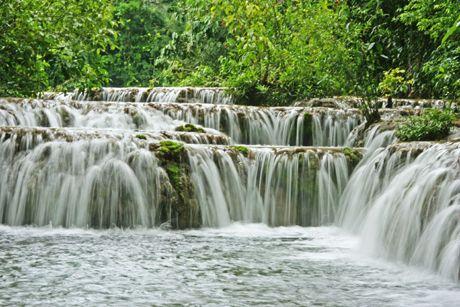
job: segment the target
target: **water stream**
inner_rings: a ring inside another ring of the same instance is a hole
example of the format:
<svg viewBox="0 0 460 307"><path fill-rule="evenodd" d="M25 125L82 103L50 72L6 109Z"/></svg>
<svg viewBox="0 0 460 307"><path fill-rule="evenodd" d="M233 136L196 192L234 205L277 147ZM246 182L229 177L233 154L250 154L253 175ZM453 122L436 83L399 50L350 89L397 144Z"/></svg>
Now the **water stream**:
<svg viewBox="0 0 460 307"><path fill-rule="evenodd" d="M42 99L0 99L0 305L230 305L423 306L457 306L460 299L460 143L399 143L389 125L375 125L366 130L362 117L356 109L313 107L261 107L241 106L222 88L105 88L96 92L46 93ZM393 109L387 119L402 112Z"/></svg>
<svg viewBox="0 0 460 307"><path fill-rule="evenodd" d="M242 306L246 305L359 306L455 306L460 299L460 292L458 286L424 272L364 256L354 248L358 243L358 239L332 227L318 227L310 228L292 227L270 228L261 224L235 224L224 228L181 231L177 232L154 230L111 230L99 231L74 229L22 228L0 227L0 258L2 262L2 286L0 290L0 304L5 305L118 305L221 305Z"/></svg>

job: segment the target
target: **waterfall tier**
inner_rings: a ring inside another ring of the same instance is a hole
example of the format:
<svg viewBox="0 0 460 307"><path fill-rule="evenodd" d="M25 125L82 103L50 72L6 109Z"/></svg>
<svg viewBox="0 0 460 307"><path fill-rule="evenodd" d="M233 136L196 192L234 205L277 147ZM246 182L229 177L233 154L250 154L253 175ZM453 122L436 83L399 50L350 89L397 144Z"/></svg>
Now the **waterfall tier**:
<svg viewBox="0 0 460 307"><path fill-rule="evenodd" d="M270 108L228 105L162 103L129 103L68 101L25 99L0 99L0 126L36 126L106 128L154 130L173 130L186 123L203 126L207 128L206 132L217 134L221 131L230 137L235 143L250 144L308 146L353 146L349 138L351 131L362 122L362 117L357 110L338 110L323 108L274 107Z"/></svg>
<svg viewBox="0 0 460 307"><path fill-rule="evenodd" d="M340 201L339 225L363 236L363 248L371 254L409 263L436 271L442 275L456 280L460 279L460 143L435 144L426 142L397 144L377 150L363 159L351 177Z"/></svg>
<svg viewBox="0 0 460 307"><path fill-rule="evenodd" d="M133 102L159 102L163 103L176 102L193 102L217 104L233 104L233 97L226 93L226 88L220 88L204 87L200 88L196 87L167 87L145 88L114 88L106 87L101 89L89 91L76 91L69 93L58 93L50 92L44 93L43 98L47 99L68 100L66 99L75 100L86 101L90 100L95 101Z"/></svg>
<svg viewBox="0 0 460 307"><path fill-rule="evenodd" d="M357 105L353 99L317 99L292 107L259 107L232 105L233 99L221 88L104 88L99 90L66 94L46 93L44 99L0 99L0 222L9 225L25 225L103 228L160 227L173 229L226 226L233 222L262 223L272 226L318 226L335 224L361 236L363 248L371 254L429 269L457 281L460 275L460 143L437 144L428 142L398 143L393 132L400 118L419 111L410 109L386 109L380 111L384 121L368 127L359 110L347 107ZM408 105L412 102L393 100L393 106ZM440 105L435 100L417 106Z"/></svg>
<svg viewBox="0 0 460 307"><path fill-rule="evenodd" d="M57 226L103 228L116 226L121 227L152 227L167 223L176 228L228 225L231 221L262 222L275 226L284 225L323 225L334 221L341 192L345 187L349 174L360 158L361 150L333 148L298 148L186 145L172 141L149 143L133 138L82 137L66 139L70 135L55 129L40 129L55 132L54 141L35 133L3 132L0 138L0 168L3 175L0 181L0 215L2 223L12 225L46 225L50 223Z"/></svg>
<svg viewBox="0 0 460 307"><path fill-rule="evenodd" d="M54 128L32 127L0 127L0 134L3 139L7 139L12 138L20 140L27 143L31 141L49 141L60 140L69 142L82 140L101 139L108 139L117 141L126 139L136 143L143 143L148 144L162 140L175 140L192 144L231 144L230 140L224 135L219 135L203 133L168 131L153 132L140 130L138 131L116 130L110 129Z"/></svg>

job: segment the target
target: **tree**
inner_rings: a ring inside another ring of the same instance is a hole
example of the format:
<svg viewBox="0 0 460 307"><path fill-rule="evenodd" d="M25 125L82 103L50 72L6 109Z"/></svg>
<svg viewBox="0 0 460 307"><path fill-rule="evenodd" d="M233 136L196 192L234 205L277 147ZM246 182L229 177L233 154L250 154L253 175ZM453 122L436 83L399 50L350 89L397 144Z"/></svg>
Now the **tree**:
<svg viewBox="0 0 460 307"><path fill-rule="evenodd" d="M112 30L112 7L109 0L0 0L0 64L0 95L4 96L13 95L19 96L30 95L50 88L65 89L100 86L108 81L107 72L104 67L104 52L113 45L112 41L114 34Z"/></svg>

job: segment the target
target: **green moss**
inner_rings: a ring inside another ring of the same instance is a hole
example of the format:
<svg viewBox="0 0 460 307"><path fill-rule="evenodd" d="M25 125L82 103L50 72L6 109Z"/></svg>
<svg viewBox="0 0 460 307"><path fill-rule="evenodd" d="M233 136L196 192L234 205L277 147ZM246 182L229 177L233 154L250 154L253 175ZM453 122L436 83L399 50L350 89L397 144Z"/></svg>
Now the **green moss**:
<svg viewBox="0 0 460 307"><path fill-rule="evenodd" d="M248 157L249 155L249 148L241 145L236 145L238 146L230 146L230 149L238 152L242 154L243 156Z"/></svg>
<svg viewBox="0 0 460 307"><path fill-rule="evenodd" d="M168 175L170 181L174 189L177 191L181 189L181 179L183 172L182 168L176 163L171 163L166 166L166 171Z"/></svg>
<svg viewBox="0 0 460 307"><path fill-rule="evenodd" d="M171 223L172 228L177 229L201 227L201 215L199 206L194 195L194 188L191 179L188 157L183 143L175 141L168 140L160 142L154 149L156 155L159 160L159 164L165 171L169 181L166 199L162 200L161 221L163 222L167 221Z"/></svg>
<svg viewBox="0 0 460 307"><path fill-rule="evenodd" d="M160 154L164 155L174 155L181 154L184 150L184 144L180 142L169 140L165 140L167 141L161 141L160 144L159 150Z"/></svg>
<svg viewBox="0 0 460 307"><path fill-rule="evenodd" d="M346 146L343 150L343 153L352 164L355 165L361 160L362 156L362 155L358 150L347 147Z"/></svg>
<svg viewBox="0 0 460 307"><path fill-rule="evenodd" d="M142 134L137 134L136 137L136 138L140 139L145 140L148 138L144 135Z"/></svg>
<svg viewBox="0 0 460 307"><path fill-rule="evenodd" d="M205 131L203 128L195 126L196 125L190 124L186 124L181 126L180 126L175 129L176 131L183 132L190 132L201 133L205 133Z"/></svg>

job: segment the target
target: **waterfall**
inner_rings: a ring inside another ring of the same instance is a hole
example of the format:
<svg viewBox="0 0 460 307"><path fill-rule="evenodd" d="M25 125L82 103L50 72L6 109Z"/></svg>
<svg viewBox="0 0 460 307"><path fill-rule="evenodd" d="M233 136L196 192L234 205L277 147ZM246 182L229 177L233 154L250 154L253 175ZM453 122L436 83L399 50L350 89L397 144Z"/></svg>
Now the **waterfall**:
<svg viewBox="0 0 460 307"><path fill-rule="evenodd" d="M212 227L228 225L231 221L240 221L258 223L263 223L274 226L295 225L314 226L331 224L334 220L338 207L338 201L347 181L349 172L349 165L347 159L343 153L335 152L309 150L298 152L291 150L276 154L271 148L251 147L252 159L247 159L240 155L230 155L227 151L217 150L211 150L198 146L191 146L189 153L192 176L203 218L203 225Z"/></svg>
<svg viewBox="0 0 460 307"><path fill-rule="evenodd" d="M322 146L338 146L351 145L347 141L351 131L361 123L362 117L354 110L337 110L325 108L274 107L270 108L263 108L247 106L234 106L214 105L180 104L170 105L162 104L155 107L175 119L201 125L225 132L237 143L244 144L281 145L303 146L307 145Z"/></svg>
<svg viewBox="0 0 460 307"><path fill-rule="evenodd" d="M387 122L411 112L396 110L381 111L384 122L368 126L358 110L322 107L329 100L309 101L309 107L261 107L234 105L232 97L222 88L170 88L105 88L85 92L59 93L45 93L42 99L0 98L0 220L2 224L102 228L158 227L170 225L174 229L197 227L224 227L234 222L261 223L271 226L309 226L336 225L362 237L362 250L370 254L428 269L454 280L460 280L460 148L458 143L437 144L424 142L398 143L393 130L395 125Z"/></svg>
<svg viewBox="0 0 460 307"><path fill-rule="evenodd" d="M67 93L58 93L48 92L41 96L45 99L55 99L61 101L71 100L84 101L102 101L125 102L156 102L163 103L186 102L218 104L228 105L233 104L234 98L230 95L226 93L226 89L222 88L175 87L134 88L117 88L105 87L98 90L89 91L81 91L77 90Z"/></svg>
<svg viewBox="0 0 460 307"><path fill-rule="evenodd" d="M341 200L341 211L339 223L344 227L363 236L363 248L371 254L409 263L433 270L444 276L458 280L460 272L460 246L458 241L460 234L460 148L458 144L442 144L434 145L419 142L418 146L410 145L397 145L379 150L370 158L363 161L353 174Z"/></svg>
<svg viewBox="0 0 460 307"><path fill-rule="evenodd" d="M0 168L2 175L0 179L0 215L2 223L12 225L36 225L41 226L51 224L57 226L106 228L114 226L125 227L136 225L151 227L158 224L161 196L159 191L160 183L165 180L165 172L157 166L157 159L144 149L138 148L131 143L106 140L90 140L71 142L56 141L41 143L31 149L31 142L16 142L15 138L1 139L0 152Z"/></svg>
<svg viewBox="0 0 460 307"><path fill-rule="evenodd" d="M114 128L124 130L131 130L138 129L143 130L162 131L173 130L177 127L185 124L185 122L172 119L161 112L153 109L146 109L136 105L132 106L128 104L94 104L74 102L64 102L44 100L29 100L25 99L17 100L4 100L0 99L0 126L18 126L35 127L39 126L56 127L76 127L99 128Z"/></svg>
<svg viewBox="0 0 460 307"><path fill-rule="evenodd" d="M322 114L313 114L313 146L336 146L353 145L348 142L349 135L357 125L362 121L361 120L360 116L343 110L335 110L329 109Z"/></svg>
<svg viewBox="0 0 460 307"><path fill-rule="evenodd" d="M159 148L138 139L125 137L83 138L74 132L72 140L60 130L54 135L39 135L30 127L27 131L3 133L0 138L0 168L3 175L0 181L0 215L2 223L13 225L51 225L70 227L152 227L168 221L176 214L169 202L172 188L178 188L170 177L170 157L163 156ZM232 221L261 222L274 226L287 225L320 225L333 223L338 207L338 200L348 178L350 162L341 151L311 149L278 151L274 148L250 147L250 156L246 157L233 147L211 147L203 145L186 145L187 159L176 166L185 171L190 168L190 180L195 190L186 197L198 200L202 220L197 223L203 226L224 226Z"/></svg>
<svg viewBox="0 0 460 307"><path fill-rule="evenodd" d="M361 116L354 111L335 110L322 108L318 109L292 108L264 108L237 106L202 104L178 104L168 103L152 104L138 103L88 102L15 99L4 100L0 99L0 126L30 126L106 128L113 128L127 130L137 129L142 130L163 131L172 130L187 123L205 127L206 132L212 134L226 134L237 144L284 145L301 146L305 145L324 146L335 146L352 145L348 140L348 136L351 132L361 121Z"/></svg>

